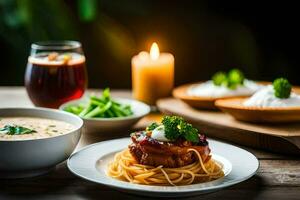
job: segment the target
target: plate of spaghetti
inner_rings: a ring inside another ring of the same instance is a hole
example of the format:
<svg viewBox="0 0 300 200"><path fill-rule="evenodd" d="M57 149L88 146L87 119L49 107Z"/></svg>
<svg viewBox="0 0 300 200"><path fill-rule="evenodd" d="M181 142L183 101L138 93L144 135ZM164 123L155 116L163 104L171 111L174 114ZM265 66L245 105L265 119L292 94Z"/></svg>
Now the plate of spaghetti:
<svg viewBox="0 0 300 200"><path fill-rule="evenodd" d="M160 123L155 123L151 124L144 130L131 133L129 138L124 138L106 141L90 145L75 153L68 159L68 167L72 173L82 178L98 183L109 186L122 191L146 196L169 197L190 196L212 192L225 188L243 181L249 178L255 174L259 166L259 162L255 156L247 151L229 144L214 140L209 139L197 129L180 117L174 116L165 116Z"/></svg>

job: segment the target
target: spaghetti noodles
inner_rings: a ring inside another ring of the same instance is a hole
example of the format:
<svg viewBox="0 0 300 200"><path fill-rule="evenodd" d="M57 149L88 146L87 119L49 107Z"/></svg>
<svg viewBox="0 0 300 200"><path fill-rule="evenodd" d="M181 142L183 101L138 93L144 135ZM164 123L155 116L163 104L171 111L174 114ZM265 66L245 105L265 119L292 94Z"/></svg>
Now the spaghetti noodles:
<svg viewBox="0 0 300 200"><path fill-rule="evenodd" d="M197 157L197 161L191 164L182 167L176 168L165 168L161 166L156 167L139 164L130 153L128 149L126 149L116 154L112 163L109 164L107 173L110 176L117 179L130 182L132 183L150 185L189 185L189 184L205 182L217 179L223 177L224 175L221 164L211 159L204 163L203 162L199 153L199 152L192 148L188 150L194 152Z"/></svg>

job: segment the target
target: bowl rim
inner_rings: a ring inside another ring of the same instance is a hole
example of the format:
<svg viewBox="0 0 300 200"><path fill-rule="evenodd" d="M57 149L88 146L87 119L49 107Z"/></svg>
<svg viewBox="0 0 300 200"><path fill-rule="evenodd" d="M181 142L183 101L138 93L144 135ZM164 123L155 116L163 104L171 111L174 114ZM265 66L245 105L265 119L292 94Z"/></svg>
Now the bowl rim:
<svg viewBox="0 0 300 200"><path fill-rule="evenodd" d="M146 108L146 110L145 112L138 115L132 114L134 115L122 117L104 118L85 118L77 116L78 117L85 121L100 121L104 122L111 121L120 121L137 119L145 116L150 113L151 109L150 106L145 103L142 102L134 99L119 97L114 97L113 99L117 101L120 100L122 101L123 100L137 103L141 105ZM78 103L83 102L88 100L87 96L82 97L82 98L69 101L63 104L59 107L59 110L66 112L68 112L63 110L67 105L75 105L77 101Z"/></svg>
<svg viewBox="0 0 300 200"><path fill-rule="evenodd" d="M83 127L84 123L83 119L71 113L61 110L49 108L37 107L2 107L1 109L0 107L0 111L5 110L36 110L41 111L50 112L62 115L67 115L71 117L76 118L79 122L78 126L76 126L74 130L71 131L64 134L48 137L44 138L26 139L8 140L1 140L0 138L0 143L9 142L22 142L35 141L52 139L65 136L81 130ZM68 123L70 123L64 120L57 120L59 121L63 121ZM49 119L51 118L44 117L44 118ZM28 115L29 117L32 115ZM1 113L0 116L1 118ZM32 117L34 117L33 115Z"/></svg>

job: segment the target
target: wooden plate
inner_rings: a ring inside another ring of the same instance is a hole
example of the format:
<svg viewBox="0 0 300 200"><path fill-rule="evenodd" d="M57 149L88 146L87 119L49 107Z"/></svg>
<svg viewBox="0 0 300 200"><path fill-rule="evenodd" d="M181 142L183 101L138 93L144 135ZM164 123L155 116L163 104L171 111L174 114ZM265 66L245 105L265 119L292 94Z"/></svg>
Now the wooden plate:
<svg viewBox="0 0 300 200"><path fill-rule="evenodd" d="M219 98L213 97L205 97L193 96L187 95L187 90L192 86L203 83L204 82L197 82L199 83L186 84L178 87L173 90L173 95L174 97L183 101L189 105L195 108L202 109L210 110L214 110L218 109L215 105L215 101L218 100L223 99L227 99L241 97L246 97L249 95L245 96L237 96L221 97L223 98L217 97ZM269 84L271 83L265 82L259 82L259 84Z"/></svg>
<svg viewBox="0 0 300 200"><path fill-rule="evenodd" d="M215 105L224 112L228 113L238 120L250 122L256 122L273 123L296 122L300 122L300 106L294 107L280 107L282 108L274 107L263 108L259 107L247 107L242 104L248 98L232 98L230 99L223 99L215 101ZM300 94L300 87L296 86L297 87L293 87L293 92Z"/></svg>
<svg viewBox="0 0 300 200"><path fill-rule="evenodd" d="M277 124L263 123L249 123L236 120L228 114L220 112L194 109L178 99L170 98L161 99L156 103L160 111L165 114L182 116L191 123L208 136L232 142L239 144L262 149L269 150L274 152L294 154L300 155L300 123L281 123Z"/></svg>
<svg viewBox="0 0 300 200"><path fill-rule="evenodd" d="M233 116L235 119L243 121L252 122L263 122L272 123L293 122L300 121L300 107L269 108L253 107L249 107L243 106L243 102L248 98L236 98L232 99L228 99L218 100L215 103L216 106L224 112L225 112Z"/></svg>

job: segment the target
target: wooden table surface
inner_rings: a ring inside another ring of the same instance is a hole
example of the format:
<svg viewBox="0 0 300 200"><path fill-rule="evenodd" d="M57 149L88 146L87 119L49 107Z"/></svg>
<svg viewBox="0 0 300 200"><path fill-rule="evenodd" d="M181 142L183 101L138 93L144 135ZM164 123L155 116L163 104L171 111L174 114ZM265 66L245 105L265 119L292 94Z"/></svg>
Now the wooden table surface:
<svg viewBox="0 0 300 200"><path fill-rule="evenodd" d="M208 200L213 199L270 199L274 200L289 199L300 199L300 158L277 154L267 152L243 147L256 155L260 162L260 167L257 174L249 180L242 183L218 192L205 195L188 198L186 199L204 199ZM69 199L120 199L124 200L129 199L144 199L145 197L131 195L114 190L111 188L103 186L80 179L69 172L66 166L66 161L56 166L56 169L45 175L33 178L9 180L0 180L0 199L36 199L40 200L49 199L62 200ZM0 107L33 107L27 96L23 87L0 87ZM118 134L92 135L83 135L77 149L79 149L88 144L119 137L126 137L128 132ZM149 122L161 118L160 114L151 114L140 121L135 128L141 128ZM130 97L130 91L113 91L113 96Z"/></svg>

